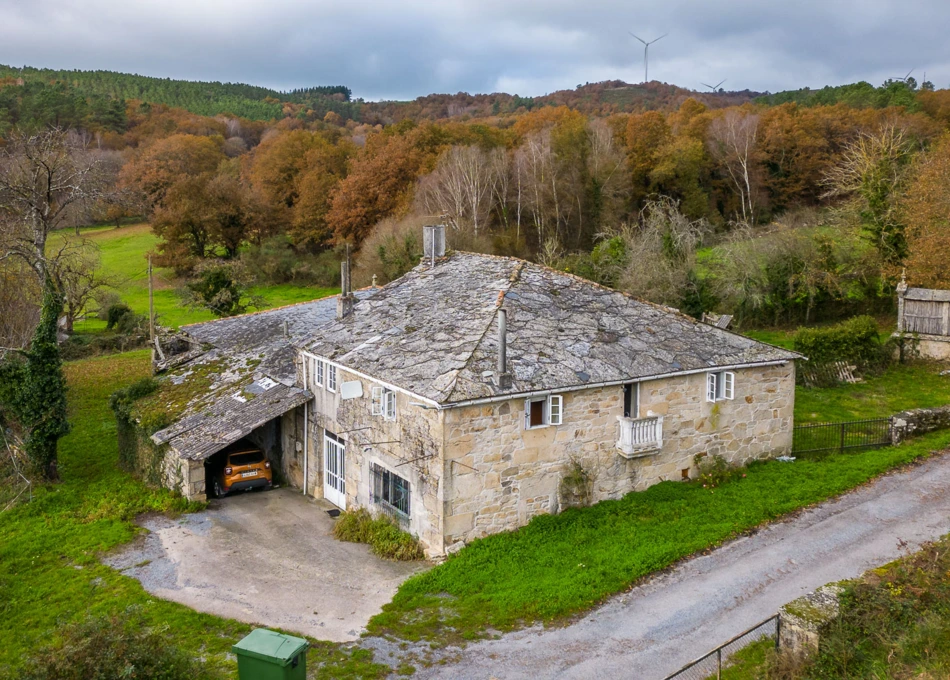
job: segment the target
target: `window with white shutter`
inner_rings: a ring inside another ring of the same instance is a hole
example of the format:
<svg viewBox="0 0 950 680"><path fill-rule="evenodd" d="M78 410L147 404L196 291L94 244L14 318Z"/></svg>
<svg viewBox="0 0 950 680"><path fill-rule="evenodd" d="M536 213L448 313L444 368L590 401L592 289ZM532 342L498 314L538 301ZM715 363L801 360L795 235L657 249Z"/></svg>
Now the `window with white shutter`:
<svg viewBox="0 0 950 680"><path fill-rule="evenodd" d="M315 373L316 379L316 384L322 386L324 385L325 369L325 362L318 359L316 362L316 369Z"/></svg>
<svg viewBox="0 0 950 680"><path fill-rule="evenodd" d="M550 425L558 425L562 424L563 399L562 395L552 395L545 397L525 400L525 429L530 429L544 427Z"/></svg>
<svg viewBox="0 0 950 680"><path fill-rule="evenodd" d="M395 420L396 416L396 393L391 390L385 390L384 395L384 416L386 420Z"/></svg>
<svg viewBox="0 0 950 680"><path fill-rule="evenodd" d="M717 399L718 389L717 391L718 379L717 374L713 373L707 373L706 397L708 402L715 402Z"/></svg>
<svg viewBox="0 0 950 680"><path fill-rule="evenodd" d="M707 373L706 392L706 398L708 402L714 402L722 400L733 400L735 389L735 373L728 371L714 373Z"/></svg>
<svg viewBox="0 0 950 680"><path fill-rule="evenodd" d="M378 416L383 414L383 408L384 388L380 386L372 386L372 407L371 412L373 416Z"/></svg>
<svg viewBox="0 0 950 680"><path fill-rule="evenodd" d="M328 363L327 368L326 386L329 391L335 392L337 388L337 366Z"/></svg>
<svg viewBox="0 0 950 680"><path fill-rule="evenodd" d="M722 398L725 399L730 400L734 399L734 391L735 373L726 371L722 373L722 381L723 385L722 392Z"/></svg>

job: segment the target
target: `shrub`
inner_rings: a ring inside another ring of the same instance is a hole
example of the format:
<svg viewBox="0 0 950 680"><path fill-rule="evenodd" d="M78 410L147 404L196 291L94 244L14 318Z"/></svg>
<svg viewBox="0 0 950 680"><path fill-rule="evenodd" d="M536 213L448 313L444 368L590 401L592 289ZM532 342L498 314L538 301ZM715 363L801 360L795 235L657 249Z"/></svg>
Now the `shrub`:
<svg viewBox="0 0 950 680"><path fill-rule="evenodd" d="M191 658L169 642L164 629L150 626L136 607L130 607L121 614L110 617L91 617L80 623L71 625L61 630L52 643L38 649L27 659L24 670L19 677L25 680L111 680L121 678L131 680L175 680L208 679L221 677L204 663Z"/></svg>
<svg viewBox="0 0 950 680"><path fill-rule="evenodd" d="M694 457L694 461L697 466L699 473L698 480L704 488L715 488L734 479L746 476L741 468L730 465L722 456L716 455L710 458L704 454L700 454Z"/></svg>
<svg viewBox="0 0 950 680"><path fill-rule="evenodd" d="M818 328L800 328L794 337L794 349L808 357L810 361L820 364L841 361L853 364L862 369L871 369L881 367L887 363L888 356L891 350L890 343L881 343L877 326L873 318L866 316L858 316L833 326Z"/></svg>
<svg viewBox="0 0 950 680"><path fill-rule="evenodd" d="M416 539L409 533L401 530L391 518L384 516L374 518L366 508L359 508L355 510L342 513L337 520L333 532L335 537L339 540L369 544L375 554L386 559L405 561L424 559L424 552Z"/></svg>
<svg viewBox="0 0 950 680"><path fill-rule="evenodd" d="M265 239L260 246L252 246L241 255L241 262L245 267L250 277L262 285L294 283L334 287L339 285L341 254L331 250L314 255L296 250L287 236L281 235Z"/></svg>
<svg viewBox="0 0 950 680"><path fill-rule="evenodd" d="M207 309L217 316L223 317L243 314L251 307L260 307L264 302L257 296L251 295L247 288L246 273L239 267L229 263L211 261L204 263L197 269L196 278L187 284L181 292L183 300L188 306Z"/></svg>
<svg viewBox="0 0 950 680"><path fill-rule="evenodd" d="M110 305L105 312L105 319L107 322L107 330L111 330L115 328L123 316L127 314L133 313L130 307L124 303L118 302Z"/></svg>

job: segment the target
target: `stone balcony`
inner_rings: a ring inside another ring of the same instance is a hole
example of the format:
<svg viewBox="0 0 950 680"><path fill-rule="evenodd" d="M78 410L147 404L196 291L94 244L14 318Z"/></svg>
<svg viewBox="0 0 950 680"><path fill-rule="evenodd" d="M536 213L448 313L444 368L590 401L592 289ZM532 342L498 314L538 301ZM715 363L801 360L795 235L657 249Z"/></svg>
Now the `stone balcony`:
<svg viewBox="0 0 950 680"><path fill-rule="evenodd" d="M640 418L633 418L618 416L619 434L617 445L620 455L628 459L641 457L657 453L662 448L663 422L663 416Z"/></svg>

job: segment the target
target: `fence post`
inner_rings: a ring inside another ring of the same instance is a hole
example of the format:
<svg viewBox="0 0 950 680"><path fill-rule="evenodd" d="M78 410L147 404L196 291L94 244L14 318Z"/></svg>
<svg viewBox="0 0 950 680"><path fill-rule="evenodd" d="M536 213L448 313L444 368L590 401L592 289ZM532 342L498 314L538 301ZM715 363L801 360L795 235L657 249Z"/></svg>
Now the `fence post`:
<svg viewBox="0 0 950 680"><path fill-rule="evenodd" d="M846 422L842 422L840 429L840 438L839 453L843 453L845 445L845 432Z"/></svg>
<svg viewBox="0 0 950 680"><path fill-rule="evenodd" d="M781 619L781 613L776 616L776 634L775 647L777 653L780 649Z"/></svg>
<svg viewBox="0 0 950 680"><path fill-rule="evenodd" d="M722 662L722 648L720 647L717 651L717 680L721 680Z"/></svg>

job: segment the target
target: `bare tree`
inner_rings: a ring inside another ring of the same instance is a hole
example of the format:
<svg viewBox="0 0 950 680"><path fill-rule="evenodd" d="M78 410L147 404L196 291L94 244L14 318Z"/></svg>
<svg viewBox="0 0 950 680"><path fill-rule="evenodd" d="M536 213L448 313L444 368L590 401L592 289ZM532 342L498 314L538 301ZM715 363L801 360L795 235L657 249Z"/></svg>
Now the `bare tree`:
<svg viewBox="0 0 950 680"><path fill-rule="evenodd" d="M458 231L470 226L477 238L480 229L485 229L491 207L494 166L488 154L477 146L454 146L442 155L437 164L435 170L420 182L418 195L424 211L430 214L444 215L447 223Z"/></svg>
<svg viewBox="0 0 950 680"><path fill-rule="evenodd" d="M19 261L32 270L42 291L41 313L28 350L15 350L13 359L0 362L0 387L14 385L15 389L4 390L5 407L10 409L25 431L25 449L32 462L48 480L58 479L57 456L58 440L68 432L65 382L57 340L57 324L63 308L63 290L57 282L56 267L69 248L67 244L48 253L48 242L51 232L65 225L71 213L94 202L102 194L97 164L81 141L58 128L31 135L15 134L0 154L0 263Z"/></svg>
<svg viewBox="0 0 950 680"><path fill-rule="evenodd" d="M620 278L620 287L627 292L660 304L679 305L683 299L689 285L689 276L695 265L695 255L698 247L711 230L705 219L691 220L680 212L678 202L666 197L661 197L646 204L640 214L639 224L634 227L624 227L621 233L627 245L628 263L627 268Z"/></svg>
<svg viewBox="0 0 950 680"><path fill-rule="evenodd" d="M750 223L755 219L755 189L753 182L755 156L759 119L758 114L747 113L734 109L729 109L725 114L713 120L710 125L707 143L711 154L725 169L739 196L741 208L741 217L743 222Z"/></svg>
<svg viewBox="0 0 950 680"><path fill-rule="evenodd" d="M559 202L557 165L551 146L550 129L528 135L515 154L515 168L518 178L519 192L519 201L530 216L536 232L538 244L544 244L549 238L559 239L558 229L561 215L561 206ZM523 203L520 199L523 194Z"/></svg>
<svg viewBox="0 0 950 680"><path fill-rule="evenodd" d="M908 249L903 218L900 212L899 199L902 195L915 150L904 130L889 123L873 133L862 134L845 148L839 163L828 172L822 180L825 191L821 198L847 198L840 210L848 222L858 223L875 245L886 263L893 266L900 265L908 254Z"/></svg>
<svg viewBox="0 0 950 680"><path fill-rule="evenodd" d="M114 287L118 283L115 279L105 274L100 268L100 260L98 247L90 241L85 241L78 246L67 251L53 263L51 271L57 287L62 292L64 305L63 311L64 331L72 334L75 320L87 309L87 305L99 295L104 289Z"/></svg>
<svg viewBox="0 0 950 680"><path fill-rule="evenodd" d="M47 253L47 241L52 232L66 225L72 213L81 207L93 205L103 194L98 163L82 142L58 128L31 135L14 135L0 154L0 261L19 258L34 272L42 287L56 286L51 273L50 260L62 255L63 250Z"/></svg>

